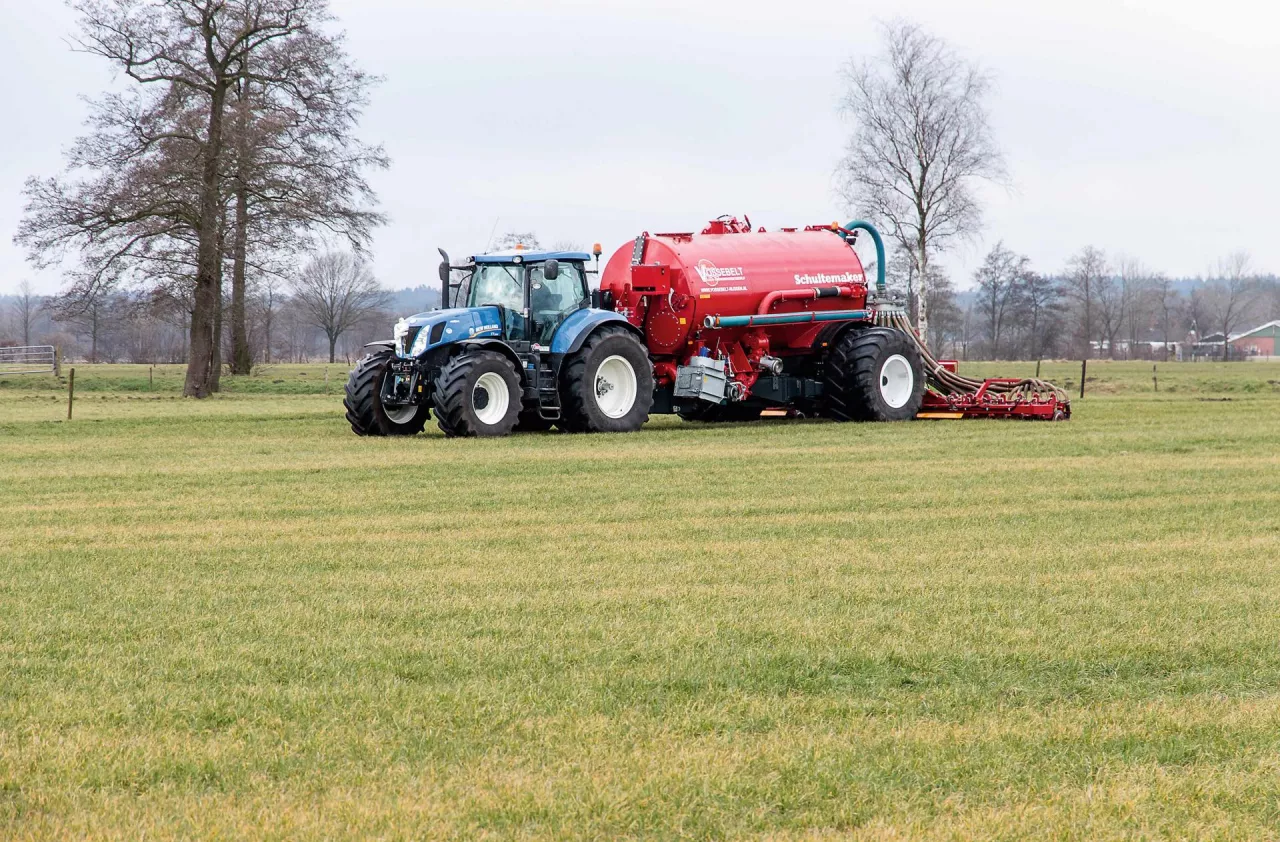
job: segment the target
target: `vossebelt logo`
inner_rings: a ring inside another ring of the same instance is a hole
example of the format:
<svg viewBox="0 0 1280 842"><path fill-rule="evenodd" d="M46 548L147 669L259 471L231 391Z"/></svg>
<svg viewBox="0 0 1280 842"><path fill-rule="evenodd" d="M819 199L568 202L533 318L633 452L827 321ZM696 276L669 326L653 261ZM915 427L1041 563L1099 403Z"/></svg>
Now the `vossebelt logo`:
<svg viewBox="0 0 1280 842"><path fill-rule="evenodd" d="M796 285L814 285L814 286L863 283L865 279L865 275L853 273L833 274L798 274L794 276Z"/></svg>
<svg viewBox="0 0 1280 842"><path fill-rule="evenodd" d="M721 281L745 281L744 269L740 267L717 267L708 260L704 259L699 261L695 269L705 286L715 287Z"/></svg>

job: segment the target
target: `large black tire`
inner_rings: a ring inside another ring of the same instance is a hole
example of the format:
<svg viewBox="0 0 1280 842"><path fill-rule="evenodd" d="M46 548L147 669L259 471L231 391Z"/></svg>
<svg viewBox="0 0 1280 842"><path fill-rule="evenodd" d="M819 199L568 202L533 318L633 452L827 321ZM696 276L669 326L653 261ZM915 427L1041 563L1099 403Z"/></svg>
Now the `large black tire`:
<svg viewBox="0 0 1280 842"><path fill-rule="evenodd" d="M565 361L561 374L562 419L556 425L568 432L636 432L647 422L654 398L654 383L652 363L645 347L633 333L621 327L605 327L590 336L581 349Z"/></svg>
<svg viewBox="0 0 1280 842"><path fill-rule="evenodd" d="M925 386L923 366L918 350L910 338L900 331L886 328L847 331L833 346L826 361L826 402L829 415L839 421L904 421L914 419L920 410Z"/></svg>
<svg viewBox="0 0 1280 842"><path fill-rule="evenodd" d="M362 436L405 436L416 435L422 432L430 415L429 406L416 407L414 412L403 416L394 409L397 419L391 417L381 401L381 391L389 364L395 355L390 349L372 353L363 358L350 373L345 391L344 404L347 419L356 434Z"/></svg>
<svg viewBox="0 0 1280 842"><path fill-rule="evenodd" d="M501 353L490 351L475 351L453 357L441 371L436 380L434 396L438 426L449 437L496 437L509 435L514 429L522 409L522 384L515 365ZM496 415L491 414L498 406L506 406ZM506 387L506 396L496 390Z"/></svg>

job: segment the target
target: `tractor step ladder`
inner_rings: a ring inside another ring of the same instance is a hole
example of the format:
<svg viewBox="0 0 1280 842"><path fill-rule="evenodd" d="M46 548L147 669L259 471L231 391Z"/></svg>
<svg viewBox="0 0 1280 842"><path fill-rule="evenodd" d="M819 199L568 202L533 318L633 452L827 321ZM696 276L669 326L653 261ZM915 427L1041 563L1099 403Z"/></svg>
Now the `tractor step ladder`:
<svg viewBox="0 0 1280 842"><path fill-rule="evenodd" d="M560 398L554 368L548 360L540 360L537 373L538 394L540 415L544 420L553 421L560 420L561 416Z"/></svg>

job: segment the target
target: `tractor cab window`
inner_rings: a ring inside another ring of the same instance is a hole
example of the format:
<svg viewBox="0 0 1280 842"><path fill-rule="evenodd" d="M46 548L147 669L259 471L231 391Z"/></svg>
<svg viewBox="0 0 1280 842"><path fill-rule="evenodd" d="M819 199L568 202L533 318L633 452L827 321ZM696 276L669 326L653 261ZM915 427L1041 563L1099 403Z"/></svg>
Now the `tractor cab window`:
<svg viewBox="0 0 1280 842"><path fill-rule="evenodd" d="M579 309L582 303L589 296L582 265L577 263L560 262L559 277L551 281L545 280L542 263L532 266L530 272L530 315L535 325L536 334L533 341L549 345L558 325L571 313Z"/></svg>
<svg viewBox="0 0 1280 842"><path fill-rule="evenodd" d="M503 328L504 337L510 341L527 341L527 333L524 315L525 300L523 279L525 274L525 267L513 264L481 264L476 266L470 284L469 306L475 307L497 305L502 307L505 321Z"/></svg>
<svg viewBox="0 0 1280 842"><path fill-rule="evenodd" d="M509 310L522 311L524 307L523 278L523 267L516 265L490 264L482 264L476 266L470 282L470 291L469 306L499 305Z"/></svg>

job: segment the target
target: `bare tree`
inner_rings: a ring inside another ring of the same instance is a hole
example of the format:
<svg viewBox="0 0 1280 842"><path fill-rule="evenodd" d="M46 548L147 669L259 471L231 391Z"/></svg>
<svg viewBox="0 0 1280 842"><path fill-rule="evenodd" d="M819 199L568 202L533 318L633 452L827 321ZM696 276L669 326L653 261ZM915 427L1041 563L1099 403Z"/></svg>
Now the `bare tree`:
<svg viewBox="0 0 1280 842"><path fill-rule="evenodd" d="M1105 253L1095 247L1087 246L1069 260L1065 289L1066 297L1074 305L1077 335L1082 343L1081 352L1084 359L1091 356L1091 347L1099 321L1097 315L1099 291L1109 277L1110 269Z"/></svg>
<svg viewBox="0 0 1280 842"><path fill-rule="evenodd" d="M1001 341L1008 322L1015 314L1020 277L1029 270L1029 260L1013 253L1000 242L988 254L981 265L974 273L974 279L977 286L977 305L983 316L987 338L990 344L989 353L992 359L1000 359Z"/></svg>
<svg viewBox="0 0 1280 842"><path fill-rule="evenodd" d="M1171 279L1162 273L1156 273L1150 280L1150 293L1161 332L1164 360L1168 361L1169 349L1173 327L1183 307L1182 297Z"/></svg>
<svg viewBox="0 0 1280 842"><path fill-rule="evenodd" d="M269 264L272 251L286 251L298 233L317 230L343 237L358 254L370 244L372 229L386 220L372 209L377 200L363 173L370 169L384 169L390 164L382 148L362 144L351 133L376 80L352 66L345 54L341 37L310 29L265 46L258 54L246 57L246 70L237 81L230 109L229 192L234 221L231 237L232 291L230 305L233 373L248 374L253 360L248 344L247 289L251 270L261 277L279 270Z"/></svg>
<svg viewBox="0 0 1280 842"><path fill-rule="evenodd" d="M1134 258L1122 256L1118 261L1118 282L1119 304L1122 315L1122 323L1127 336L1127 346L1126 359L1132 354L1132 349L1138 344L1140 333L1151 328L1153 299L1153 272L1140 261Z"/></svg>
<svg viewBox="0 0 1280 842"><path fill-rule="evenodd" d="M1004 159L992 136L985 101L992 85L989 75L960 57L944 42L909 22L898 21L884 26L885 52L874 61L852 62L844 71L848 87L841 108L854 124L854 133L841 166L841 191L848 204L880 224L913 259L921 282L917 291L917 328L928 335L930 260L954 240L970 237L978 231L982 217L973 186L980 180L1002 181L1005 177Z"/></svg>
<svg viewBox="0 0 1280 842"><path fill-rule="evenodd" d="M134 86L96 101L89 134L72 150L68 179L28 182L28 216L17 236L36 261L53 261L69 247L79 250L82 267L70 290L82 300L139 274L191 286L189 361L184 394L201 398L216 390L219 365L224 260L233 264L231 312L234 360L243 366L245 338L243 316L255 207L270 209L286 233L320 226L361 248L379 218L362 207L373 197L359 175L364 166L385 164L381 151L356 144L349 136L371 80L348 66L339 37L323 32L331 19L324 0L70 0L80 16L79 49L109 60ZM258 230L258 252L262 252L265 227Z"/></svg>
<svg viewBox="0 0 1280 842"><path fill-rule="evenodd" d="M295 301L306 315L310 323L324 332L329 342L329 362L335 362L337 342L342 335L353 327L363 318L386 304L387 296L378 283L367 263L360 256L342 252L326 252L316 256L305 265L293 284Z"/></svg>
<svg viewBox="0 0 1280 842"><path fill-rule="evenodd" d="M13 308L14 315L22 337L22 344L29 347L32 343L32 331L42 306L40 298L34 294L30 281L24 280L20 284Z"/></svg>
<svg viewBox="0 0 1280 842"><path fill-rule="evenodd" d="M1223 361L1230 360L1230 334L1241 327L1256 293L1256 280L1250 271L1251 257L1246 251L1235 252L1220 260L1213 278L1208 285L1204 302L1215 328L1223 334Z"/></svg>
<svg viewBox="0 0 1280 842"><path fill-rule="evenodd" d="M492 242L491 249L495 251L505 251L514 249L519 246L529 250L538 250L542 248L537 234L531 231L522 232L518 231L507 231Z"/></svg>
<svg viewBox="0 0 1280 842"><path fill-rule="evenodd" d="M1039 360L1045 357L1051 349L1061 319L1062 287L1057 280L1031 270L1025 264L1018 277L1017 292L1017 321L1022 327L1030 358Z"/></svg>

